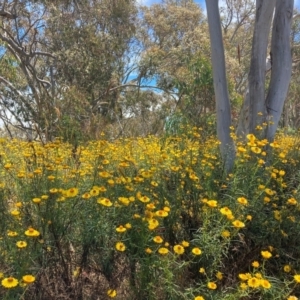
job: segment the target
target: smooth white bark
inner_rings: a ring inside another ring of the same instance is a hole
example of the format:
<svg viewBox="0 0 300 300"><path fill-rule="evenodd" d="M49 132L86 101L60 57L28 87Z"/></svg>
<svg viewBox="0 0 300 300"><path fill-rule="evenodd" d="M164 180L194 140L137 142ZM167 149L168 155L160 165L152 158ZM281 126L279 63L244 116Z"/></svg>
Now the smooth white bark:
<svg viewBox="0 0 300 300"><path fill-rule="evenodd" d="M292 58L290 40L291 25L293 14L294 0L276 0L276 10L273 24L271 48L272 58L272 69L270 85L266 101L267 117L268 124L266 136L269 141L273 141L282 112L284 104L288 91L292 70Z"/></svg>
<svg viewBox="0 0 300 300"><path fill-rule="evenodd" d="M231 118L231 114L229 97L226 74L225 59L220 17L219 11L218 0L206 0L207 16L209 27L211 50L211 56L213 72L214 89L215 93L217 116L217 134L218 138L221 143L220 148L226 171L230 171L233 167L235 156L235 150L233 141L230 135Z"/></svg>
<svg viewBox="0 0 300 300"><path fill-rule="evenodd" d="M266 66L267 50L271 26L276 0L256 0L256 16L253 36L252 45L250 68L248 79L248 94L246 94L241 113L237 133L238 136L242 137L249 133L254 133L256 126L262 124L266 113L265 104L265 86Z"/></svg>

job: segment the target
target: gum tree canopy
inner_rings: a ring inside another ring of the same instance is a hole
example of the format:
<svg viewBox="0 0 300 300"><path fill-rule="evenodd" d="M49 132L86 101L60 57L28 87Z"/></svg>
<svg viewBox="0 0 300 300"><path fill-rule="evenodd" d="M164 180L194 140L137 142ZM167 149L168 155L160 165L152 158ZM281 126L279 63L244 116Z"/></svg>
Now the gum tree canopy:
<svg viewBox="0 0 300 300"><path fill-rule="evenodd" d="M273 140L282 113L283 107L287 94L291 76L292 66L292 59L290 41L291 23L293 16L294 0L256 0L256 14L252 44L250 68L248 79L248 92L245 98L241 112L237 135L242 138L250 133L254 133L256 127L264 122L268 124L263 134L269 141ZM234 144L230 136L230 131L231 117L225 66L224 49L222 35L218 0L206 0L207 14L211 45L211 53L217 113L217 130L218 138L221 143L221 151L227 171L232 168L235 156ZM272 64L270 81L267 92L265 88L266 62L268 51L270 51ZM268 50L268 43L272 27L272 34L270 50Z"/></svg>

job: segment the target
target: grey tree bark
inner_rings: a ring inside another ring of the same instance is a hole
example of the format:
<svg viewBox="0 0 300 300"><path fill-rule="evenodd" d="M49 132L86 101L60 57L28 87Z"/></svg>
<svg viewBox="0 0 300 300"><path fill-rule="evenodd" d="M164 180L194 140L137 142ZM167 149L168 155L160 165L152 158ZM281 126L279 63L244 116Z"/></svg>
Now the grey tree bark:
<svg viewBox="0 0 300 300"><path fill-rule="evenodd" d="M265 102L265 88L266 66L267 50L271 26L276 0L270 0L266 1L262 0L256 0L256 15L253 38L251 56L250 69L248 79L248 92L245 97L239 120L237 131L237 136L243 138L249 133L254 133L256 126L262 124L266 113Z"/></svg>
<svg viewBox="0 0 300 300"><path fill-rule="evenodd" d="M250 70L248 79L249 85L249 91L245 98L241 111L237 131L237 135L243 138L249 133L255 133L256 126L262 124L265 120L268 125L264 135L269 141L273 141L283 109L284 104L288 91L292 69L292 59L290 41L291 24L293 15L294 0L268 0L270 1L257 0L256 19L253 40ZM267 97L265 95L265 80L267 49L270 29L273 17L273 22L271 48L271 57L272 61L271 76Z"/></svg>
<svg viewBox="0 0 300 300"><path fill-rule="evenodd" d="M213 77L215 94L217 115L217 135L220 142L220 149L226 171L229 172L233 167L235 156L235 150L234 143L230 135L231 117L231 113L229 97L226 74L225 60L220 17L219 11L218 0L206 0L207 16L208 20L211 48L211 56L213 71Z"/></svg>
<svg viewBox="0 0 300 300"><path fill-rule="evenodd" d="M284 104L288 91L292 70L292 59L290 39L291 25L293 16L294 0L277 0L274 20L273 25L271 46L272 60L272 68L271 79L268 94L266 100L266 105L268 126L266 133L266 137L269 141L273 141L283 109Z"/></svg>

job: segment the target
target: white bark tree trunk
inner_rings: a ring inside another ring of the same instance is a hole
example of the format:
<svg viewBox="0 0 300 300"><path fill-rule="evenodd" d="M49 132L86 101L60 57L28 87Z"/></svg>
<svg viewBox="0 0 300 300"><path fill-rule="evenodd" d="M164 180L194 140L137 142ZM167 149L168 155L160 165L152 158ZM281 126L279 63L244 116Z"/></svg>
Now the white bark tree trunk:
<svg viewBox="0 0 300 300"><path fill-rule="evenodd" d="M217 116L217 135L220 142L220 148L226 172L231 170L233 166L235 157L235 150L233 141L230 135L231 118L231 114L229 97L226 74L225 59L220 17L219 11L218 0L206 0L207 15L209 27L211 50L211 56L213 72L214 89L215 93Z"/></svg>
<svg viewBox="0 0 300 300"><path fill-rule="evenodd" d="M269 141L273 141L283 109L284 104L288 91L292 69L292 58L290 42L291 23L292 21L294 4L294 0L277 0L274 20L273 24L271 48L272 58L272 69L270 85L266 101L267 117L269 124L267 128L266 137Z"/></svg>
<svg viewBox="0 0 300 300"><path fill-rule="evenodd" d="M267 50L271 26L276 0L256 0L256 15L254 31L252 43L252 47L250 69L248 79L248 93L246 94L241 113L237 130L237 137L244 137L249 133L254 133L256 126L262 124L266 114L265 101L265 84L266 66Z"/></svg>

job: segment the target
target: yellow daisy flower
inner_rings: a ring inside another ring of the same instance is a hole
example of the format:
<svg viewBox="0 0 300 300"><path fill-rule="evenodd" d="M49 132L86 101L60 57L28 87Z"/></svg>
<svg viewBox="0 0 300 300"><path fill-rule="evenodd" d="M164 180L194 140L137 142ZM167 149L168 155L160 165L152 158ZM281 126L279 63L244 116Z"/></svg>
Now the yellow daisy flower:
<svg viewBox="0 0 300 300"><path fill-rule="evenodd" d="M12 288L17 286L18 284L19 283L17 279L13 277L6 277L8 278L4 278L1 282L2 286L6 288Z"/></svg>

